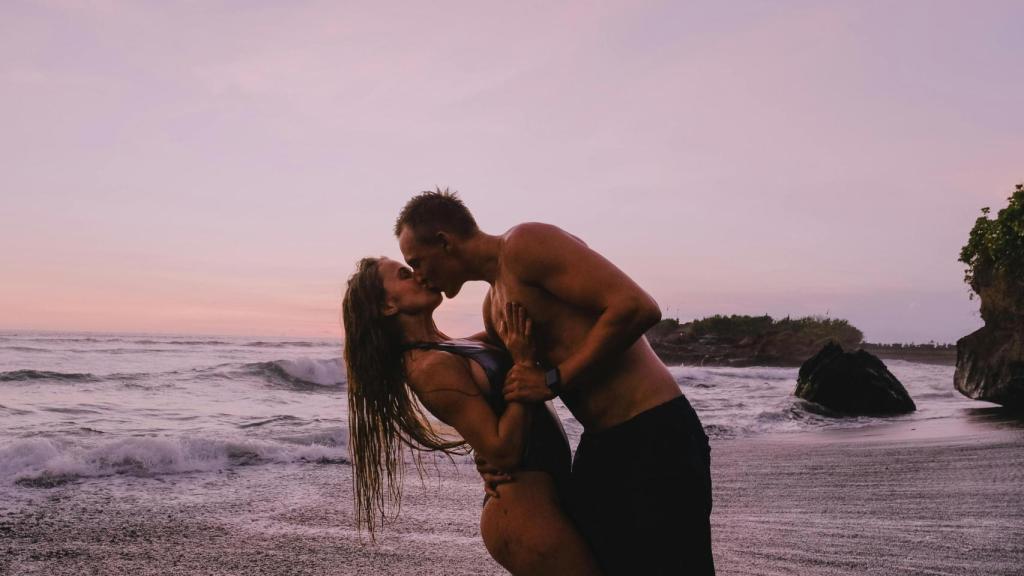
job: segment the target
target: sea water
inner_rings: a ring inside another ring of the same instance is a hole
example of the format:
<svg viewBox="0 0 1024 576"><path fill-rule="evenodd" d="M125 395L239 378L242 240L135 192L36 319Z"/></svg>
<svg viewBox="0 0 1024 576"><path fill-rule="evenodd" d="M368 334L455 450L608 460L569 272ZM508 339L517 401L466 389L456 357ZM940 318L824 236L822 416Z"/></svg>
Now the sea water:
<svg viewBox="0 0 1024 576"><path fill-rule="evenodd" d="M102 481L113 478L216 473L242 466L348 466L346 383L340 340L317 340L114 334L5 333L0 333L0 498L5 492L37 490L74 481ZM841 417L794 397L796 368L717 368L677 366L669 368L713 438L737 438L835 428L864 427L882 420L868 417ZM928 420L953 418L976 405L953 390L953 367L889 361L889 369L902 381L917 404L919 411L887 420ZM574 447L583 429L560 402L555 404Z"/></svg>

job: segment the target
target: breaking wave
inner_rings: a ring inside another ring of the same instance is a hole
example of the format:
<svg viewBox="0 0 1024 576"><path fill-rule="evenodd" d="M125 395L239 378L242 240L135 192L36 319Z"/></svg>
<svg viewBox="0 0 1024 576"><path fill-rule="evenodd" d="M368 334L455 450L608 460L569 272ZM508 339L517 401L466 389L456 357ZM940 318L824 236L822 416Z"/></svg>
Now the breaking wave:
<svg viewBox="0 0 1024 576"><path fill-rule="evenodd" d="M313 387L337 387L346 384L345 366L340 358L328 359L299 358L243 364L227 364L196 370L218 378L250 378L255 375L262 380L275 384L283 384L290 387L308 388ZM183 373L176 371L161 373L110 374L104 375L26 369L12 371L0 372L0 382L34 382L91 383L107 381L127 381L143 379L156 376L171 376Z"/></svg>
<svg viewBox="0 0 1024 576"><path fill-rule="evenodd" d="M0 448L0 480L28 487L51 487L78 479L118 475L147 476L216 471L239 466L289 463L346 464L346 442L342 434L331 437L317 437L317 442L305 444L246 438L229 439L181 437L138 437L116 440L92 446L81 446L58 440L43 438L21 439Z"/></svg>
<svg viewBox="0 0 1024 576"><path fill-rule="evenodd" d="M287 384L305 387L313 386L324 387L336 387L345 384L346 380L344 364L340 358L326 359L299 358L292 360L278 360L245 365L248 370L269 380L273 383L283 382Z"/></svg>

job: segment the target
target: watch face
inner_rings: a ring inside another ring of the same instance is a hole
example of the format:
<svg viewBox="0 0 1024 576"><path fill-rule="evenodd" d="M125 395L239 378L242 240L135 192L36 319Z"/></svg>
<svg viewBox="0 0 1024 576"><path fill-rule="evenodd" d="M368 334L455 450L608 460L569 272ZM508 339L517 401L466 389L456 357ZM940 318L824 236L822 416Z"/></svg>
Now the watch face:
<svg viewBox="0 0 1024 576"><path fill-rule="evenodd" d="M555 368L550 370L545 373L545 379L546 383L549 388L553 388L557 386L560 382L560 374L557 368Z"/></svg>

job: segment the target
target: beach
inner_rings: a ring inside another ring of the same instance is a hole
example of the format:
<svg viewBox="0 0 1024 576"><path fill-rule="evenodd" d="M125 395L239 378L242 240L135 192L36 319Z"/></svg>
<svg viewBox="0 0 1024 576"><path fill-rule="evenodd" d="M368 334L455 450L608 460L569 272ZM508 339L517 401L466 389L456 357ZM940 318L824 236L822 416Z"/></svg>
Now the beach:
<svg viewBox="0 0 1024 576"><path fill-rule="evenodd" d="M713 515L715 553L720 575L863 575L867 574L964 575L1019 575L1024 564L1024 504L1019 493L1024 481L1024 434L1012 417L1005 421L997 414L981 414L976 425L934 429L882 425L875 429L821 433L801 438L722 442L714 454L715 508Z"/></svg>
<svg viewBox="0 0 1024 576"><path fill-rule="evenodd" d="M859 575L870 574L1015 575L1024 563L1024 503L1019 494L1024 481L1024 431L1018 421L997 411L979 410L973 421L955 427L898 425L749 439L728 439L713 441L714 506L713 533L719 575ZM108 574L304 574L503 574L503 570L488 557L477 532L481 489L471 465L442 463L421 482L410 470L401 515L372 543L353 528L349 466L339 465L238 468L229 472L171 478L91 480L24 492L18 501L3 503L0 519L0 573L13 575Z"/></svg>
<svg viewBox="0 0 1024 576"><path fill-rule="evenodd" d="M477 529L483 488L468 458L440 459L425 468L423 480L409 468L400 516L372 541L354 525L347 429L346 384L337 342L151 335L4 333L0 343L0 575L198 574L202 575L503 574L484 549ZM952 367L892 360L885 362L917 402L916 412L892 417L842 417L793 396L796 368L669 367L711 436L714 490L713 539L719 575L858 575L871 574L1012 575L1024 564L1024 422L989 403L968 400L952 389ZM582 428L562 405L555 404L574 447Z"/></svg>
<svg viewBox="0 0 1024 576"><path fill-rule="evenodd" d="M1024 1L778 2L261 2L0 0L0 246L0 576L487 576L507 574L485 548L479 524L485 503L487 544L510 567L589 566L584 542L610 569L641 576L690 553L708 573L707 513L718 576L1024 576ZM519 474L501 502L487 501L476 459L489 471ZM704 434L710 447L711 512ZM618 568L631 552L640 567ZM580 456L575 479L566 455Z"/></svg>

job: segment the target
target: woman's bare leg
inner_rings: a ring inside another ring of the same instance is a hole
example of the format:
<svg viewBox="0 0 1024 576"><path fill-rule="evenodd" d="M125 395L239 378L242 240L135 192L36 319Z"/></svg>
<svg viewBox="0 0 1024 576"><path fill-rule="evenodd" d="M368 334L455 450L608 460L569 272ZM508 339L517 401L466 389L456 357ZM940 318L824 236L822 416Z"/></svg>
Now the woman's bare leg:
<svg viewBox="0 0 1024 576"><path fill-rule="evenodd" d="M541 472L517 472L515 481L498 487L499 498L489 498L481 515L481 535L490 554L504 567L516 576L569 575L599 575L600 571L587 545L569 519L559 502L551 475Z"/></svg>

